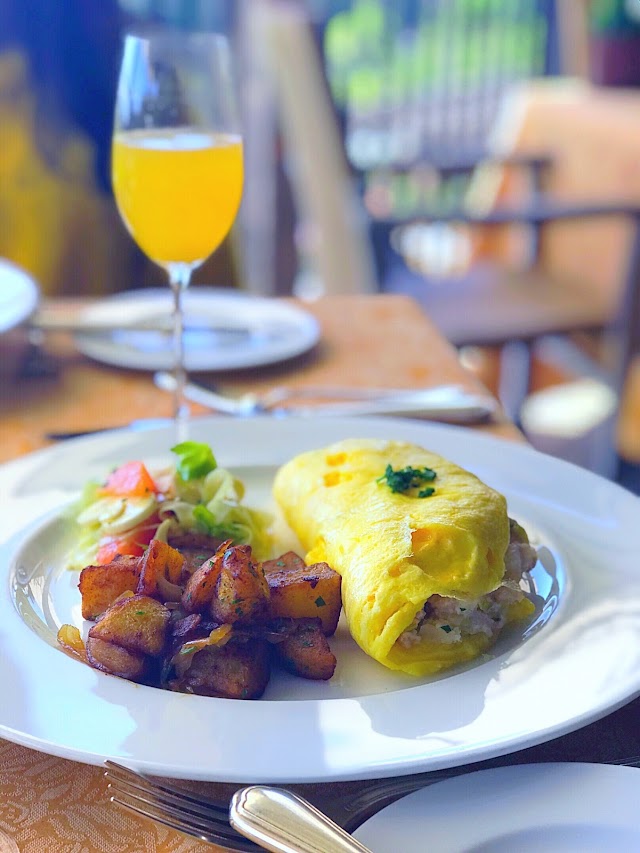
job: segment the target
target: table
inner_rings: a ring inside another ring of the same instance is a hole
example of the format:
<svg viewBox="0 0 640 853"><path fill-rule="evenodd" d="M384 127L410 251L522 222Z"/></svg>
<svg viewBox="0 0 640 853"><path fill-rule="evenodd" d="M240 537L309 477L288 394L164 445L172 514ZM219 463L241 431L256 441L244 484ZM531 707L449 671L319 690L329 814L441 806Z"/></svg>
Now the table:
<svg viewBox="0 0 640 853"><path fill-rule="evenodd" d="M421 308L408 297L381 294L374 296L330 296L304 306L319 319L322 330L321 344L312 352L282 364L257 369L207 375L224 390L231 392L253 391L271 384L287 383L295 386L339 383L366 386L420 387L442 382L460 384L477 391L484 390L474 377L460 366L453 349L423 314ZM76 351L66 335L56 334L47 339L47 349L58 364L58 375L32 379L5 387L0 405L3 438L0 444L0 462L46 446L48 433L122 426L137 418L171 416L172 398L153 386L148 373L119 369L92 362ZM481 428L494 434L516 439L520 433L507 420ZM56 311L77 310L84 303L80 300L58 300L55 304ZM194 405L194 413L203 413L204 409Z"/></svg>
<svg viewBox="0 0 640 853"><path fill-rule="evenodd" d="M284 365L215 376L225 390L254 390L273 383L310 384L342 382L359 385L418 387L443 382L455 382L474 390L484 390L460 365L453 350L410 298L393 295L369 296L331 296L305 306L317 316L322 328L322 344L313 352ZM219 849L123 812L110 804L101 768L58 759L0 739L0 853L203 853ZM51 444L45 435L50 432L90 430L110 426L121 426L136 418L170 416L171 397L153 387L149 374L120 370L96 364L78 354L66 336L57 334L45 343L58 365L57 375L4 385L1 404L2 430L0 462ZM582 760L601 761L640 755L640 728L637 724L640 702L636 701L594 724L558 740L475 766L543 760ZM473 428L510 440L524 440L516 428L505 420ZM333 785L338 798L364 783L353 782ZM60 309L73 308L77 303L59 302Z"/></svg>

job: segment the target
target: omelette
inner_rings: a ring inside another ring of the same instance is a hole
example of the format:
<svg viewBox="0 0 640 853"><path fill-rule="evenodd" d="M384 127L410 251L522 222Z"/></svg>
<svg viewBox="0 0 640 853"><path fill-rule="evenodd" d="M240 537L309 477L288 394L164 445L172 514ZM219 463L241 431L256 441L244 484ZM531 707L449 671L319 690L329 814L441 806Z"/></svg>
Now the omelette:
<svg viewBox="0 0 640 853"><path fill-rule="evenodd" d="M430 675L475 658L492 646L505 624L531 616L535 606L521 589L520 578L534 566L537 558L524 530L508 516L505 497L456 464L415 444L371 439L347 439L325 448L301 453L279 469L274 480L273 494L287 521L306 551L306 563L326 562L341 575L343 607L351 636L366 653L388 668L417 676Z"/></svg>

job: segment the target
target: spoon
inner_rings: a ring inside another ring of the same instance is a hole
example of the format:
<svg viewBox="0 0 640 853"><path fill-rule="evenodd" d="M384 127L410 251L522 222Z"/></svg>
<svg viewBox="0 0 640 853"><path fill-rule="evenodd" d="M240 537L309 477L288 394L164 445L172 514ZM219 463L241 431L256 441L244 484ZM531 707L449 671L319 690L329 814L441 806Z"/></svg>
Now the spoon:
<svg viewBox="0 0 640 853"><path fill-rule="evenodd" d="M230 823L236 830L265 849L277 853L373 853L314 806L301 797L287 790L269 786L252 785L236 791L231 800L229 814Z"/></svg>

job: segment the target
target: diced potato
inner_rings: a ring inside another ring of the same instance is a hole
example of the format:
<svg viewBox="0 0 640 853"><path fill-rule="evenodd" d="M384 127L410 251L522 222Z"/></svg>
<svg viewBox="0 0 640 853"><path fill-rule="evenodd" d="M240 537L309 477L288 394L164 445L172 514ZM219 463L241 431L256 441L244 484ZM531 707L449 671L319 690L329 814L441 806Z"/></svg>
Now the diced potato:
<svg viewBox="0 0 640 853"><path fill-rule="evenodd" d="M82 615L84 619L95 620L125 591L135 591L138 579L140 557L120 557L113 562L105 565L94 565L88 566L81 571L78 586L81 596Z"/></svg>
<svg viewBox="0 0 640 853"><path fill-rule="evenodd" d="M302 571L306 568L306 564L303 558L293 551L288 551L276 558L262 563L265 574L278 573L294 573Z"/></svg>
<svg viewBox="0 0 640 853"><path fill-rule="evenodd" d="M214 619L220 623L239 624L247 624L265 619L268 615L269 588L260 564L253 563L251 559L251 547L247 545L225 547L222 554L220 575L216 587L215 594L211 603L211 613Z"/></svg>
<svg viewBox="0 0 640 853"><path fill-rule="evenodd" d="M208 609L213 598L217 582L220 575L222 564L222 551L219 550L215 555L205 561L187 580L181 600L182 607L188 613L204 612Z"/></svg>
<svg viewBox="0 0 640 853"><path fill-rule="evenodd" d="M306 566L303 559L292 551L266 563L254 563L250 546L224 541L211 556L195 547L184 554L172 546L154 538L142 557L121 556L108 565L87 566L79 578L83 617L94 621L85 643L75 626L61 626L57 641L65 649L101 671L132 680L180 691L226 698L259 699L268 684L273 658L289 671L304 678L326 680L332 677L337 662L325 637L335 631L341 609L340 576L324 563Z"/></svg>
<svg viewBox="0 0 640 853"><path fill-rule="evenodd" d="M244 642L233 641L221 646L208 646L195 654L188 669L182 678L172 684L172 689L203 695L239 699L257 699L263 694L270 677L270 656L267 641L257 639Z"/></svg>
<svg viewBox="0 0 640 853"><path fill-rule="evenodd" d="M158 582L160 578L164 578L174 585L179 583L184 562L184 558L180 552L163 541L153 538L140 561L140 572L136 592L148 596L158 596L160 592Z"/></svg>
<svg viewBox="0 0 640 853"><path fill-rule="evenodd" d="M146 667L146 661L144 655L130 651L116 644L94 637L88 636L86 644L87 659L91 666L101 671L137 682L143 677Z"/></svg>
<svg viewBox="0 0 640 853"><path fill-rule="evenodd" d="M118 645L132 652L155 656L159 655L163 652L168 631L171 612L161 603L150 597L137 594L126 598L120 599L109 608L98 622L90 628L89 637Z"/></svg>
<svg viewBox="0 0 640 853"><path fill-rule="evenodd" d="M318 619L300 619L293 630L285 639L273 645L277 658L285 669L296 675L307 679L318 680L328 680L333 676L336 665L336 659L331 650L329 644Z"/></svg>
<svg viewBox="0 0 640 853"><path fill-rule="evenodd" d="M341 611L341 576L325 563L318 563L307 567L301 558L293 552L288 552L277 559L268 561L262 564L270 590L270 610L272 617L317 618L321 620L323 631L328 637L335 632Z"/></svg>

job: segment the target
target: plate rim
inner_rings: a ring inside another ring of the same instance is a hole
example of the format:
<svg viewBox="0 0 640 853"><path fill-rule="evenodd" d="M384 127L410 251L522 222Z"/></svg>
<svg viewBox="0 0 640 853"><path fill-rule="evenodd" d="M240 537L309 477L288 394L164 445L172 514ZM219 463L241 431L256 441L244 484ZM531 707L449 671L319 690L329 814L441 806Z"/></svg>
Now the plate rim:
<svg viewBox="0 0 640 853"><path fill-rule="evenodd" d="M3 290L7 285L6 276L10 284L14 289L10 299L0 300L0 305L5 306L10 302L10 309L7 313L9 317L5 320L0 312L0 333L5 333L15 328L27 320L36 309L40 296L39 288L35 280L28 271L8 259L0 258L0 276Z"/></svg>
<svg viewBox="0 0 640 853"><path fill-rule="evenodd" d="M320 323L315 316L299 305L291 304L280 299L265 297L230 288L202 286L198 285L186 290L183 298L187 301L219 301L229 304L237 303L239 309L245 304L264 309L273 317L277 314L295 324L297 334L284 339L276 345L265 344L261 351L237 349L223 357L196 352L192 357L186 352L187 369L191 372L221 372L254 368L277 364L307 353L317 345L321 337ZM121 346L108 336L78 332L73 335L75 345L81 353L99 362L122 368L149 371L170 368L170 360L156 354ZM83 314L93 318L103 309L114 305L139 302L144 307L171 301L171 291L167 288L144 288L126 291L102 298L83 309Z"/></svg>
<svg viewBox="0 0 640 853"><path fill-rule="evenodd" d="M335 745L322 741L323 752L313 765L302 770L289 762L266 774L264 763L251 774L254 781L331 781L400 775L470 763L534 745L566 733L609 713L634 698L640 691L640 672L634 673L633 685L612 693L601 704L588 708L583 714L555 721L553 725L498 741L484 747L471 744L453 754L445 753L435 757L421 753L392 758L384 750L375 760L345 765L335 761ZM422 444L464 446L466 453L502 451L501 455L521 457L558 472L585 485L598 486L626 503L636 504L639 499L622 488L576 466L543 455L527 446L461 428L393 418L328 419L317 425L319 432L346 432L352 435L371 433L410 439L419 436ZM363 706L379 705L384 700L376 697L370 702L342 698L291 702L268 700L252 703L194 697L185 698L217 703L233 702L233 716L249 724L253 716L246 706L263 709L260 713L272 722L278 718L276 706L286 705L290 717L296 717L296 728L315 721L315 735L333 737L337 714L363 714ZM164 427L137 433L127 430L113 430L98 436L90 436L41 450L0 467L0 491L21 477L58 457L58 464L79 448L86 453L102 451L105 445L114 448L113 452L127 454L126 448L155 436L155 440L170 440L171 428ZM187 767L184 761L144 757L134 748L108 755L116 760L132 762L147 771L174 777L234 782L247 781L247 770L228 763L220 770L198 766L192 761ZM111 704L127 715L128 690L132 697L139 688L124 681L115 689L113 683L119 680L97 673L84 665L71 660L59 650L48 647L46 657L53 671L69 674L69 665L75 665L80 687L105 693L97 701L102 710ZM211 444L215 446L215 430L226 431L226 442L260 429L280 434L284 430L305 431L301 421L278 421L266 417L231 422L215 417L193 419L199 430L212 433ZM7 726L5 712L0 710L0 733L9 739L65 757L90 763L100 763L106 755L93 749L52 742L51 738ZM43 645L16 613L6 576L3 586L5 595L0 596L0 614L5 619L12 612L11 624L19 629L20 637L30 652L34 647L34 640ZM3 542L3 569L6 573L9 557ZM425 688L418 685L403 691L403 695ZM107 688L103 681L96 687L97 676L112 683ZM238 465L239 461L228 463L222 454L221 464ZM384 742L385 737L373 737L377 744ZM175 693L172 698L171 711L176 709ZM7 667L0 661L0 673ZM308 716L317 710L318 718ZM280 464L281 459L267 464ZM139 703L134 702L137 713Z"/></svg>
<svg viewBox="0 0 640 853"><path fill-rule="evenodd" d="M620 803L619 797L633 779L636 796L640 789L640 773L637 767L584 761L542 761L482 768L447 779L438 780L403 797L381 809L358 826L352 835L365 844L371 844L374 837L378 839L386 821L391 820L394 826L406 823L406 819L428 823L435 844L445 827L434 827L432 820L434 811L445 819L445 814L441 799L452 800L452 809L447 821L447 840L450 850L470 850L469 844L480 843L482 850L489 842L511 837L514 829L538 828L545 815L539 799L550 799L549 776L556 793L567 795L567 782L584 781L585 772L589 774L589 793L586 803L581 801L581 808L589 808L591 818L595 807L595 813L606 814L608 820L616 816ZM474 799L486 800L486 821L494 830L496 817L498 826L494 837L490 838L473 828L476 838L470 839L466 826L471 823L467 816L469 788ZM498 804L498 798L492 795L495 782L510 784L516 803L510 802L509 820L505 821L505 809ZM600 797L592 797L593 781L599 786ZM628 811L632 799L630 795L623 803ZM517 806L518 801L530 810L524 813ZM575 818L569 814L567 822L574 826ZM532 789L532 781L534 786L539 782L542 790ZM634 815L636 812L637 796L633 801ZM510 832L504 833L505 822ZM425 815L420 810L426 804ZM615 790L610 786L613 780Z"/></svg>

